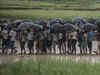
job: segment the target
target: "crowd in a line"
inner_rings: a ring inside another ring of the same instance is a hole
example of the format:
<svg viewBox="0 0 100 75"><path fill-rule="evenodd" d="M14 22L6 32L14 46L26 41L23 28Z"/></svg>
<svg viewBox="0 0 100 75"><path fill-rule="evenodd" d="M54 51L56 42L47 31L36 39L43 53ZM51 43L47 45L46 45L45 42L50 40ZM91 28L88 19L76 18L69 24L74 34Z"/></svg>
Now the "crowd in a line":
<svg viewBox="0 0 100 75"><path fill-rule="evenodd" d="M81 29L79 28L74 31L70 32L63 31L61 32L53 32L51 28L49 26L48 27L46 22L45 25L41 30L39 29L35 29L27 28L29 29L24 29L20 30L22 29L17 30L16 26L14 27L7 24L7 21L5 24L4 22L0 24L1 27L0 32L0 46L1 54L8 54L10 51L10 54L16 54L18 50L22 50L21 51L21 55L27 53L26 51L28 51L28 55L29 54L48 54L48 53L52 54L56 54L57 51L59 51L59 54L77 54L77 50L76 47L79 47L80 53L81 54L92 54L92 44L94 37L94 31L92 29L90 30ZM19 47L17 51L15 44L16 46L16 41L19 46ZM26 49L27 47L27 50Z"/></svg>

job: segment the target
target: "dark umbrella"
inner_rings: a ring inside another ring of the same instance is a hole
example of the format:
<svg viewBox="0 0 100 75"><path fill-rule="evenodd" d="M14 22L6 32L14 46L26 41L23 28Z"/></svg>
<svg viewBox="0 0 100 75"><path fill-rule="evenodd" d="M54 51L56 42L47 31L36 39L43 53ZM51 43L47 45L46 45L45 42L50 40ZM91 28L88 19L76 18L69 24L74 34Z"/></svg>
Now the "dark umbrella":
<svg viewBox="0 0 100 75"><path fill-rule="evenodd" d="M100 32L100 19L99 19L97 20L96 20L95 24L96 24L98 32Z"/></svg>
<svg viewBox="0 0 100 75"><path fill-rule="evenodd" d="M97 26L96 28L96 25L92 24L87 23L89 24L84 24L84 30L88 31L92 30L96 30Z"/></svg>
<svg viewBox="0 0 100 75"><path fill-rule="evenodd" d="M96 24L95 23L97 19L91 18L87 19L87 22L92 24Z"/></svg>
<svg viewBox="0 0 100 75"><path fill-rule="evenodd" d="M18 26L17 30L26 30L28 27L28 25L24 23L22 23Z"/></svg>
<svg viewBox="0 0 100 75"><path fill-rule="evenodd" d="M62 30L63 25L58 23L53 24L50 28L52 29L50 30L53 30L55 32L61 32Z"/></svg>
<svg viewBox="0 0 100 75"><path fill-rule="evenodd" d="M73 24L67 23L68 24L64 24L62 28L62 30L66 31L67 32L72 32L76 30L76 28Z"/></svg>
<svg viewBox="0 0 100 75"><path fill-rule="evenodd" d="M34 29L35 31L37 29L42 30L43 28L43 26L38 24L33 24L33 26L32 24L30 28Z"/></svg>
<svg viewBox="0 0 100 75"><path fill-rule="evenodd" d="M85 24L86 22L86 20L82 18L78 17L77 17L73 19L72 18L72 23L76 24L77 23L81 23Z"/></svg>

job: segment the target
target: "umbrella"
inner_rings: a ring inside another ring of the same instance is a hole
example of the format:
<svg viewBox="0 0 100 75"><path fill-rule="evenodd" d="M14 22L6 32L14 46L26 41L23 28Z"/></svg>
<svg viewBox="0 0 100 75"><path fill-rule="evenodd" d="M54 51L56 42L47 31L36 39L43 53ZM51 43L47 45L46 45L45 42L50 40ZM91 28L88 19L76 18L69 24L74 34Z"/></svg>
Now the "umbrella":
<svg viewBox="0 0 100 75"><path fill-rule="evenodd" d="M96 24L98 32L100 32L100 19L99 19L97 20L96 20L95 24Z"/></svg>
<svg viewBox="0 0 100 75"><path fill-rule="evenodd" d="M86 20L79 17L75 17L77 18L72 19L72 21L74 24L79 23L85 24L86 22Z"/></svg>
<svg viewBox="0 0 100 75"><path fill-rule="evenodd" d="M64 30L67 32L72 32L76 30L76 28L73 24L67 23L68 24L64 24L62 28Z"/></svg>
<svg viewBox="0 0 100 75"><path fill-rule="evenodd" d="M18 25L24 21L22 20L15 20L13 23L17 25Z"/></svg>
<svg viewBox="0 0 100 75"><path fill-rule="evenodd" d="M87 23L89 24L84 24L84 30L88 31L92 30L96 30L97 26L96 28L96 25L92 24Z"/></svg>
<svg viewBox="0 0 100 75"><path fill-rule="evenodd" d="M24 23L22 23L18 26L18 30L26 30L28 27L28 25Z"/></svg>
<svg viewBox="0 0 100 75"><path fill-rule="evenodd" d="M62 24L62 21L60 19L56 18L54 20L53 18L50 22L50 25L52 25L56 23L58 23Z"/></svg>
<svg viewBox="0 0 100 75"><path fill-rule="evenodd" d="M34 29L43 29L43 26L42 26L38 24L35 24L31 25L31 28Z"/></svg>
<svg viewBox="0 0 100 75"><path fill-rule="evenodd" d="M49 28L55 32L61 32L62 30L63 25L58 23L56 23L54 24Z"/></svg>
<svg viewBox="0 0 100 75"><path fill-rule="evenodd" d="M92 24L96 24L95 23L97 19L91 18L87 19L87 22Z"/></svg>

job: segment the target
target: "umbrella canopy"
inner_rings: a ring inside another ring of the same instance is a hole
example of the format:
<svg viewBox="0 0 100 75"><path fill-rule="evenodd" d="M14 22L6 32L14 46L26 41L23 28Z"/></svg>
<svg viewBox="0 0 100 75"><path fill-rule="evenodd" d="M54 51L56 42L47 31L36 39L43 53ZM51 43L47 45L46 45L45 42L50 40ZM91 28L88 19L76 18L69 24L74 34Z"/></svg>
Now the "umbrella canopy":
<svg viewBox="0 0 100 75"><path fill-rule="evenodd" d="M64 32L62 31L67 32L72 32L76 30L75 26L71 24L68 23L63 25L58 23L57 23L52 26L52 27L55 32Z"/></svg>
<svg viewBox="0 0 100 75"><path fill-rule="evenodd" d="M58 23L53 24L51 27L50 26L51 30L53 30L55 32L60 32L62 27L63 27L63 25Z"/></svg>
<svg viewBox="0 0 100 75"><path fill-rule="evenodd" d="M22 23L18 26L18 30L26 30L28 28L27 24L23 23Z"/></svg>
<svg viewBox="0 0 100 75"><path fill-rule="evenodd" d="M79 28L83 28L84 26L82 25L86 24L86 20L79 17L75 17L77 18L72 19L72 23L76 25L76 23Z"/></svg>
<svg viewBox="0 0 100 75"><path fill-rule="evenodd" d="M68 24L64 24L62 28L64 30L67 32L72 32L76 30L75 26L73 24L67 23Z"/></svg>
<svg viewBox="0 0 100 75"><path fill-rule="evenodd" d="M52 25L56 23L58 23L62 24L62 21L60 19L56 18L54 20L53 18L50 22L50 25Z"/></svg>
<svg viewBox="0 0 100 75"><path fill-rule="evenodd" d="M30 26L32 27L30 28L35 29L43 29L43 26L38 24L34 24Z"/></svg>
<svg viewBox="0 0 100 75"><path fill-rule="evenodd" d="M96 30L97 26L93 24L91 24L87 23L89 24L84 24L84 30L88 31L92 30Z"/></svg>
<svg viewBox="0 0 100 75"><path fill-rule="evenodd" d="M24 21L22 20L15 20L13 23L17 25L18 25Z"/></svg>
<svg viewBox="0 0 100 75"><path fill-rule="evenodd" d="M95 25L96 23L97 29L97 31L100 32L100 19L96 20Z"/></svg>
<svg viewBox="0 0 100 75"><path fill-rule="evenodd" d="M82 18L78 17L75 18L71 20L73 21L71 22L76 23L81 23L85 24L86 22L86 20Z"/></svg>
<svg viewBox="0 0 100 75"><path fill-rule="evenodd" d="M95 23L97 19L91 18L87 19L87 22L92 24L96 24Z"/></svg>

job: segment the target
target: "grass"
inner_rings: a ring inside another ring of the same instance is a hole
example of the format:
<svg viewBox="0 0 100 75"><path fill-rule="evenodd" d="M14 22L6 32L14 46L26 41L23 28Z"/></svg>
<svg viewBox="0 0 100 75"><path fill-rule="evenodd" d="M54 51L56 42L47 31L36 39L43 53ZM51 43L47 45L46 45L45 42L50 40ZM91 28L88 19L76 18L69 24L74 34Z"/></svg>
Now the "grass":
<svg viewBox="0 0 100 75"><path fill-rule="evenodd" d="M36 1L32 0L1 0L0 3L0 8L36 8L49 9L59 9L57 8L62 9L73 9L82 8L82 5L81 7L79 1L76 0L72 1L74 0L69 0L65 1L67 0L61 1L63 0L55 1L48 1L44 0L46 1L40 0L42 1L38 1L34 0ZM98 2L93 5L91 5L91 9L94 8L100 8L100 3ZM97 0L94 2L99 1Z"/></svg>
<svg viewBox="0 0 100 75"><path fill-rule="evenodd" d="M10 62L4 64L0 64L0 75L100 75L100 63L96 63L82 62L77 62L69 60L61 60L63 61L59 60L55 60L51 59L53 60L47 59L35 61L31 60L26 59L28 60L23 60L15 62L14 63L10 61Z"/></svg>
<svg viewBox="0 0 100 75"><path fill-rule="evenodd" d="M3 18L14 19L12 20L17 19L30 19L37 20L42 19L49 20L53 18L62 18L60 19L67 21L65 20L70 20L75 17L78 16L85 18L99 18L100 16L100 15L99 11L74 11L60 10L0 10L0 18Z"/></svg>

